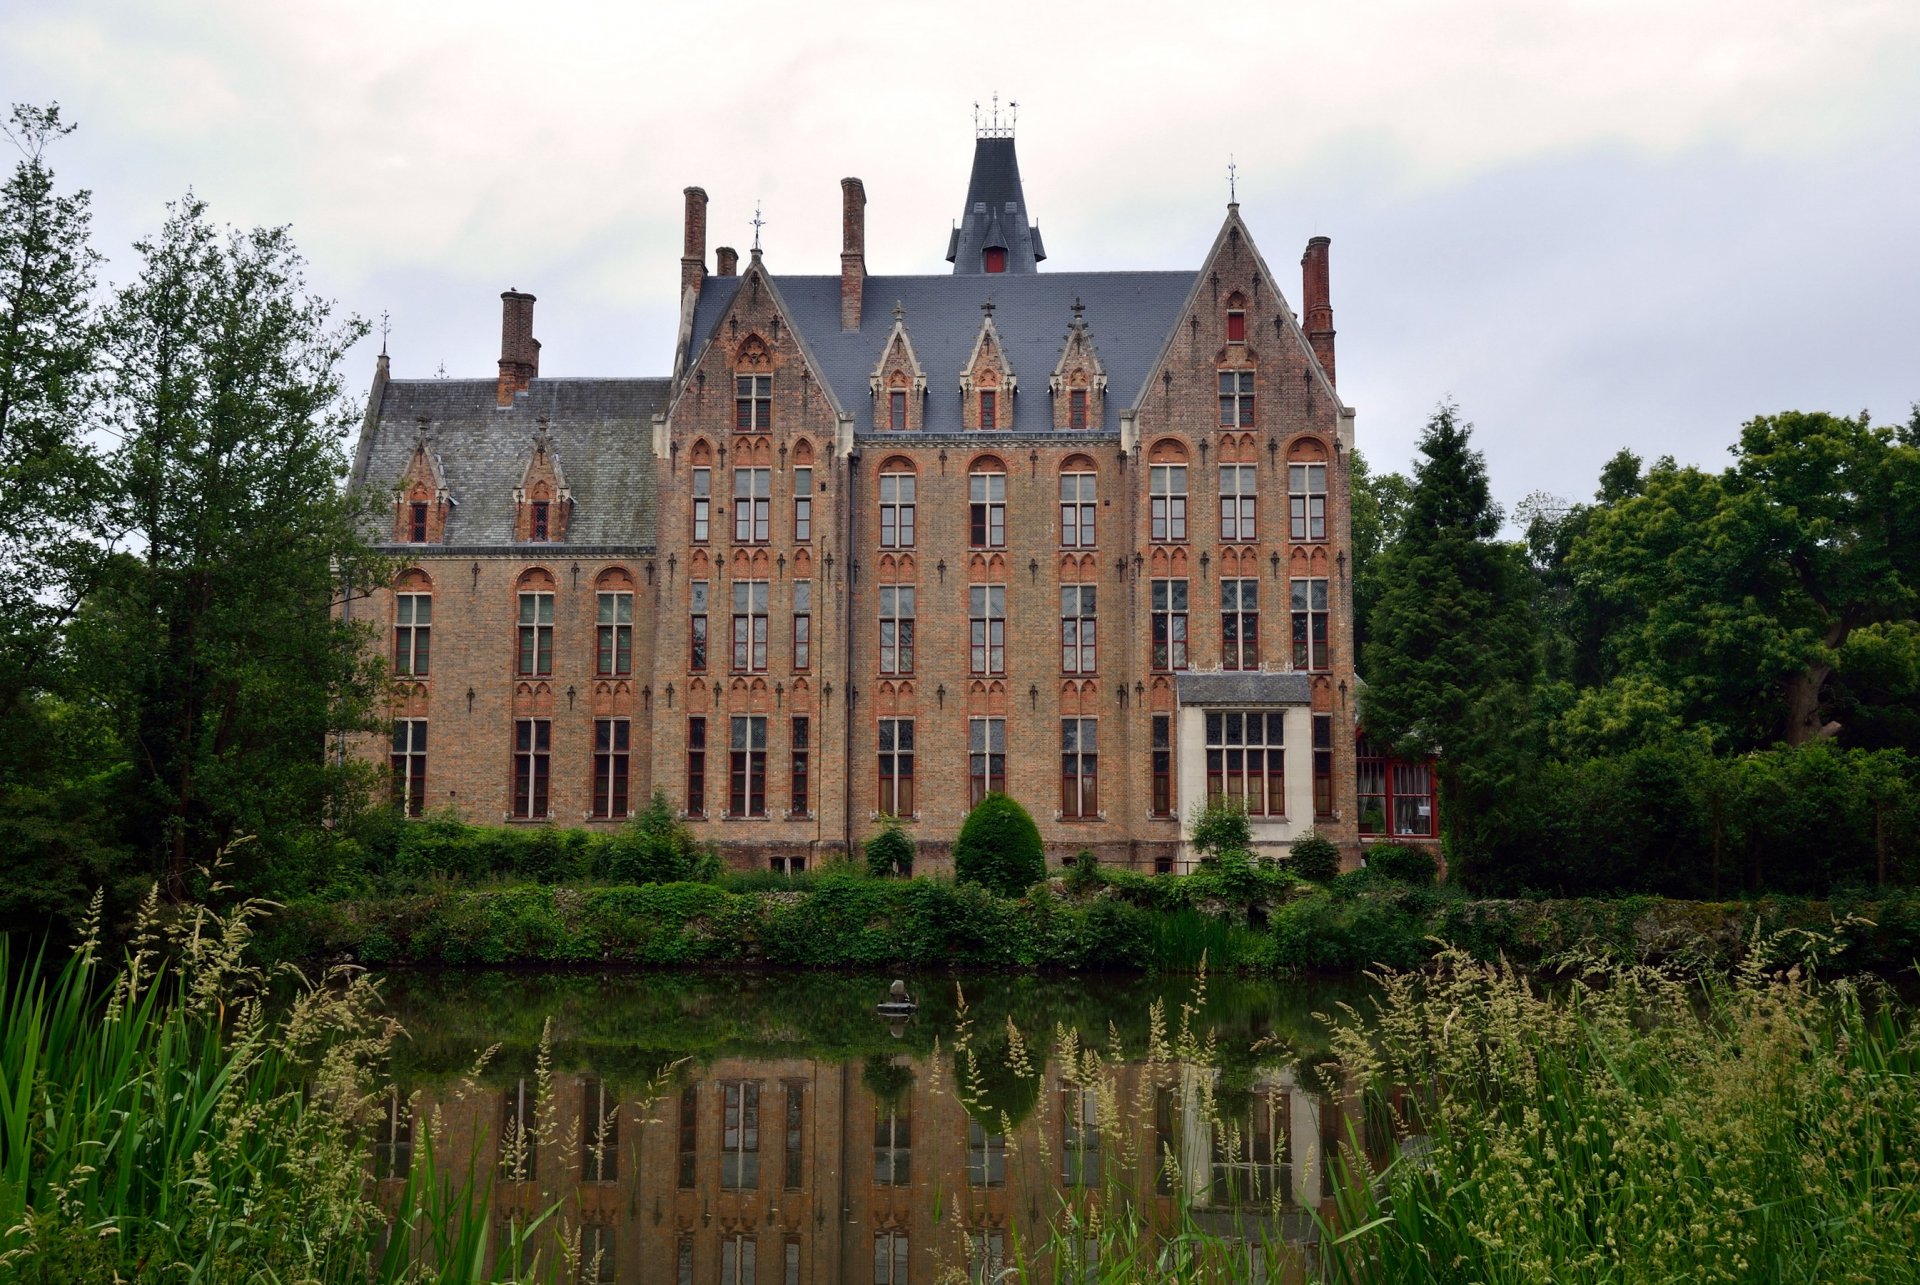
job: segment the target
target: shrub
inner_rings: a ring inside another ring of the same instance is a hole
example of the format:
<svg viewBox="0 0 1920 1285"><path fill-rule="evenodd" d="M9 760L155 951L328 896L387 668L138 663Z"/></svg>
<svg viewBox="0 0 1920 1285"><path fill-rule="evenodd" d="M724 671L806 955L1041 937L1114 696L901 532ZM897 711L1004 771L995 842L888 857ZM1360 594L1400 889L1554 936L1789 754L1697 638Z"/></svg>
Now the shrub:
<svg viewBox="0 0 1920 1285"><path fill-rule="evenodd" d="M1067 867L1065 882L1067 890L1075 894L1085 894L1098 889L1104 884L1097 858L1090 848L1082 848L1074 857Z"/></svg>
<svg viewBox="0 0 1920 1285"><path fill-rule="evenodd" d="M968 814L953 847L955 874L960 881L978 883L1004 896L1019 897L1034 883L1046 877L1044 850L1038 830L1029 813L1014 798L991 792Z"/></svg>
<svg viewBox="0 0 1920 1285"><path fill-rule="evenodd" d="M911 877L915 850L915 843L905 832L897 818L889 817L883 819L883 828L866 841L864 847L868 873L876 877L887 877L897 874L903 877Z"/></svg>
<svg viewBox="0 0 1920 1285"><path fill-rule="evenodd" d="M718 862L700 846L692 831L676 817L664 793L656 792L646 809L639 813L603 848L604 876L616 883L666 883L718 876Z"/></svg>
<svg viewBox="0 0 1920 1285"><path fill-rule="evenodd" d="M1289 859L1293 873L1302 878L1323 883L1334 878L1339 872L1340 857L1337 846L1315 831L1309 831L1292 842Z"/></svg>
<svg viewBox="0 0 1920 1285"><path fill-rule="evenodd" d="M1197 810L1192 821L1192 842L1207 858L1217 859L1226 851L1245 851L1251 847L1251 831L1246 812L1242 807L1225 798L1208 802Z"/></svg>
<svg viewBox="0 0 1920 1285"><path fill-rule="evenodd" d="M1430 852L1403 845L1381 843L1370 847L1366 853L1366 868L1386 878L1417 887L1427 887L1434 883L1437 872L1437 864Z"/></svg>

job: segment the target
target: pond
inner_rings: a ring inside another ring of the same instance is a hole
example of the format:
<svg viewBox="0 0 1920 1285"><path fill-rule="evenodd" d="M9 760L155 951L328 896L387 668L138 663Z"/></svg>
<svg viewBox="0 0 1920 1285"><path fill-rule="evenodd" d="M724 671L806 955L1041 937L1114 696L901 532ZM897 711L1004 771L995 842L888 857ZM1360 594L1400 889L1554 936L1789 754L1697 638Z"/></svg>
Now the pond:
<svg viewBox="0 0 1920 1285"><path fill-rule="evenodd" d="M1322 1013L1365 1002L1368 983L1358 979L993 975L908 977L919 1012L891 1022L875 1012L891 978L810 973L452 972L390 973L384 988L409 1037L396 1050L396 1087L379 1120L373 1162L382 1192L394 1194L431 1133L437 1172L491 1174L495 1226L556 1210L534 1238L544 1255L574 1255L568 1278L631 1285L860 1285L988 1279L1017 1261L1044 1279L1092 1279L1116 1241L1097 1233L1104 1213L1126 1206L1151 1236L1182 1227L1245 1256L1236 1277L1291 1277L1330 1204L1327 1159L1350 1132L1342 1098L1325 1090L1316 1068L1330 1056Z"/></svg>

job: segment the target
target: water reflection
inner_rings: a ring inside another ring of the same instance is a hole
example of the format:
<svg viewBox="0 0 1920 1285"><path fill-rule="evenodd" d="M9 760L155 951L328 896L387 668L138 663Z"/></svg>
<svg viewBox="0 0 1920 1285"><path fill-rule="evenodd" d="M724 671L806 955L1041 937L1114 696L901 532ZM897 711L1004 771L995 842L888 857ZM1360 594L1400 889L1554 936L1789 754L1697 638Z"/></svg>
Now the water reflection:
<svg viewBox="0 0 1920 1285"><path fill-rule="evenodd" d="M1317 1012L1359 997L1359 984L986 976L914 980L924 1006L912 1022L888 1024L872 1011L887 979L835 976L445 973L395 976L388 990L409 1034L372 1148L372 1173L389 1196L407 1175L420 1129L432 1128L440 1170L492 1172L495 1219L529 1218L559 1202L544 1248L549 1258L563 1240L577 1256L571 1279L632 1285L869 1285L990 1279L1016 1259L1060 1280L1091 1279L1116 1243L1095 1230L1124 1207L1161 1238L1183 1218L1238 1246L1247 1279L1291 1278L1314 1234L1313 1211L1330 1212L1326 1160L1348 1134L1341 1099L1321 1087L1312 1067L1326 1055ZM549 1064L542 1066L541 1031L550 1017Z"/></svg>

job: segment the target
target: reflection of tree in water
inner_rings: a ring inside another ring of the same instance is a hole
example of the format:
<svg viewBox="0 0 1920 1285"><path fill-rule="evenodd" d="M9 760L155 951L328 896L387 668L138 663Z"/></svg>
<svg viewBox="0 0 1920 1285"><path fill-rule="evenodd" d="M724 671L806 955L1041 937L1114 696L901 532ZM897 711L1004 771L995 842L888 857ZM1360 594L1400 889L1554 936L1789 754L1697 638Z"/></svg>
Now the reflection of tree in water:
<svg viewBox="0 0 1920 1285"><path fill-rule="evenodd" d="M915 1080L915 1074L912 1065L889 1056L876 1054L865 1058L861 1077L863 1085L871 1092L876 1102L883 1107L895 1106L909 1093Z"/></svg>

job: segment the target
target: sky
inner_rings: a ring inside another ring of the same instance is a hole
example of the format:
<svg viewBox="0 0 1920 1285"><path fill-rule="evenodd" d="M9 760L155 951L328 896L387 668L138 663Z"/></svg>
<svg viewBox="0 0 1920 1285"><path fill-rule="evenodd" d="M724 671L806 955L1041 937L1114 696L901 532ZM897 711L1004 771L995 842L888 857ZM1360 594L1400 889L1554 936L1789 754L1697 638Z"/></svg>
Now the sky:
<svg viewBox="0 0 1920 1285"><path fill-rule="evenodd" d="M12 0L0 9L0 88L12 102L56 102L81 129L50 154L63 182L92 190L97 244L115 282L138 270L131 247L189 187L225 222L291 226L317 292L374 323L385 313L395 376L491 376L498 356L500 290L535 292L543 375L665 375L672 361L684 186L711 194L709 245L750 246L757 205L767 266L777 274L838 272L840 177L865 180L870 272L944 272L947 231L963 203L978 104L1018 102L1017 142L1028 203L1051 255L1041 270L1196 268L1220 227L1233 163L1243 218L1297 310L1299 253L1310 235L1329 235L1342 397L1357 409L1359 444L1377 469L1408 467L1421 426L1443 398L1460 405L1508 508L1533 491L1586 499L1605 459L1621 447L1718 469L1746 419L1793 408L1906 420L1920 391L1920 5L1910 0L1357 0L1349 4L1184 5L1056 0L1017 6L764 0L756 4L306 0L301 2ZM349 385L366 387L379 336L350 355Z"/></svg>

